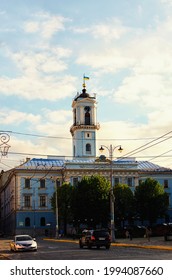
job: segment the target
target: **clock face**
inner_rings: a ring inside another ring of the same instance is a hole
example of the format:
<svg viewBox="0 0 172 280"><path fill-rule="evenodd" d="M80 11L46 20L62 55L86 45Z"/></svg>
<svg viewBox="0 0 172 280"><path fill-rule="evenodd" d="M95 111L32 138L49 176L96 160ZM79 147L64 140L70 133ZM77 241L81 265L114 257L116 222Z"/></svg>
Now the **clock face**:
<svg viewBox="0 0 172 280"><path fill-rule="evenodd" d="M85 111L89 112L91 108L89 106L85 106L84 109Z"/></svg>

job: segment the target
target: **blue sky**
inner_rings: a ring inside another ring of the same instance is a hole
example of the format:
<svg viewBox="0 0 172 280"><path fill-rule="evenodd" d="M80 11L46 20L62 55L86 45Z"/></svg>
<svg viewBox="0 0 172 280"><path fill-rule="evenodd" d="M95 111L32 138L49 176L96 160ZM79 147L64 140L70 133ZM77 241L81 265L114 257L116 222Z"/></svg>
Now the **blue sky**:
<svg viewBox="0 0 172 280"><path fill-rule="evenodd" d="M62 1L54 0L0 0L0 59L1 63L0 72L0 131L10 131L10 148L8 156L1 158L0 168L6 170L21 163L27 157L34 157L38 154L43 155L59 155L72 156L71 136L69 130L72 123L72 100L78 91L82 91L82 78L84 73L91 78L87 83L87 92L97 94L98 108L98 121L101 127L97 134L97 150L101 144L115 146L121 144L124 149L123 155L130 155L135 157L139 160L149 160L162 166L172 167L171 135L172 80L172 0L122 0L92 1L66 0ZM150 142L154 141L152 146L147 145L145 149L134 154L130 152ZM160 144L156 139L162 135ZM115 151L113 156L117 156Z"/></svg>

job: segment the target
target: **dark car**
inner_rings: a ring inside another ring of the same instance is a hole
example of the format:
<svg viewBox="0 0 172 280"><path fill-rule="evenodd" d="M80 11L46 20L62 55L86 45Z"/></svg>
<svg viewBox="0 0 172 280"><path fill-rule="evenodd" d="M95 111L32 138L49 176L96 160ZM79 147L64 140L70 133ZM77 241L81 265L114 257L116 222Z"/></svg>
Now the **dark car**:
<svg viewBox="0 0 172 280"><path fill-rule="evenodd" d="M79 240L79 244L80 248L83 248L85 246L89 248L95 247L100 248L100 247L104 247L107 249L109 249L111 244L111 237L109 231L104 229L99 229L97 230L84 230L80 239Z"/></svg>

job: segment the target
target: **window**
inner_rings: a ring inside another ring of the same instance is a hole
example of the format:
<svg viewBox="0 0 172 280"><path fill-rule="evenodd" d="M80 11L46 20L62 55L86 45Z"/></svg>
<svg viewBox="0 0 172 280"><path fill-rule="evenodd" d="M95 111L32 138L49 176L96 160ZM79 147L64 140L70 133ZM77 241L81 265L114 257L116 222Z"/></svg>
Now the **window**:
<svg viewBox="0 0 172 280"><path fill-rule="evenodd" d="M75 145L73 148L74 157L75 157L76 151Z"/></svg>
<svg viewBox="0 0 172 280"><path fill-rule="evenodd" d="M168 180L166 178L164 181L164 188L168 188Z"/></svg>
<svg viewBox="0 0 172 280"><path fill-rule="evenodd" d="M90 125L90 114L91 113L87 112L85 114L85 125Z"/></svg>
<svg viewBox="0 0 172 280"><path fill-rule="evenodd" d="M26 178L25 179L25 188L30 188L30 179Z"/></svg>
<svg viewBox="0 0 172 280"><path fill-rule="evenodd" d="M30 219L31 218L27 217L25 219L25 227L30 227Z"/></svg>
<svg viewBox="0 0 172 280"><path fill-rule="evenodd" d="M45 179L40 179L40 188L45 188Z"/></svg>
<svg viewBox="0 0 172 280"><path fill-rule="evenodd" d="M117 178L114 178L114 183L116 187L119 183L119 178L115 177Z"/></svg>
<svg viewBox="0 0 172 280"><path fill-rule="evenodd" d="M76 125L76 109L74 109L74 125Z"/></svg>
<svg viewBox="0 0 172 280"><path fill-rule="evenodd" d="M86 154L91 154L91 146L88 142L86 145Z"/></svg>
<svg viewBox="0 0 172 280"><path fill-rule="evenodd" d="M130 177L128 178L127 179L127 185L130 187L132 187L132 178Z"/></svg>
<svg viewBox="0 0 172 280"><path fill-rule="evenodd" d="M57 188L60 187L60 180L58 178L56 181L56 186Z"/></svg>
<svg viewBox="0 0 172 280"><path fill-rule="evenodd" d="M31 207L31 196L29 195L25 195L24 198L24 207Z"/></svg>
<svg viewBox="0 0 172 280"><path fill-rule="evenodd" d="M46 225L45 221L45 217L41 217L40 222L40 226L45 226Z"/></svg>
<svg viewBox="0 0 172 280"><path fill-rule="evenodd" d="M141 185L143 181L141 180L143 179L139 179L139 187Z"/></svg>
<svg viewBox="0 0 172 280"><path fill-rule="evenodd" d="M78 177L74 177L73 180L73 186L77 186L78 184Z"/></svg>
<svg viewBox="0 0 172 280"><path fill-rule="evenodd" d="M40 195L40 207L46 207L46 196L44 195Z"/></svg>

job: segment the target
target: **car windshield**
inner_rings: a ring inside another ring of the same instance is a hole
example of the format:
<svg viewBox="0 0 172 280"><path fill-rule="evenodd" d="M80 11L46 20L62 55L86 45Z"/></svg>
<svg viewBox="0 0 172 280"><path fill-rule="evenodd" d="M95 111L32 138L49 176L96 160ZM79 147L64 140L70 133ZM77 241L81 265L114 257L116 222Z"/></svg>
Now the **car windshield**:
<svg viewBox="0 0 172 280"><path fill-rule="evenodd" d="M109 235L108 231L94 231L93 235L96 237L104 237Z"/></svg>
<svg viewBox="0 0 172 280"><path fill-rule="evenodd" d="M18 236L17 238L16 236L16 241L28 241L33 239L29 236Z"/></svg>

